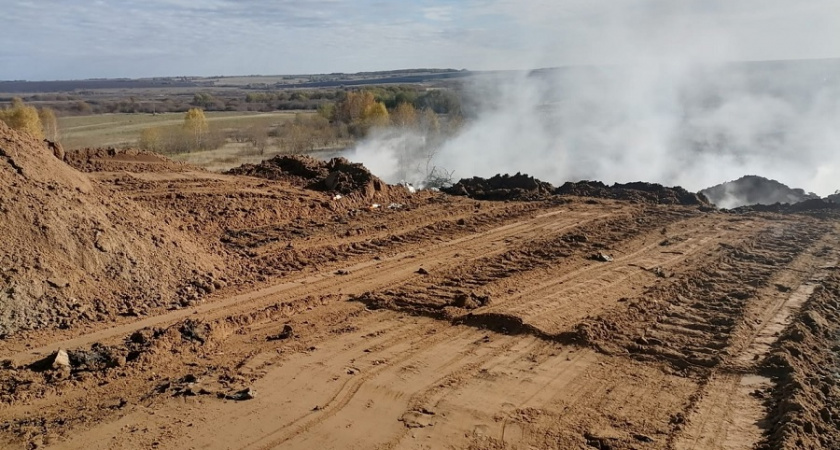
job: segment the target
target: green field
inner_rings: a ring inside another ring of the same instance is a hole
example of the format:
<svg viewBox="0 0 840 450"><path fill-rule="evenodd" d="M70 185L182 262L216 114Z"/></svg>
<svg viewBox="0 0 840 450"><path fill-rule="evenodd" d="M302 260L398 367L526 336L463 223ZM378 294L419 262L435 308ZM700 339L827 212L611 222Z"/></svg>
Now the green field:
<svg viewBox="0 0 840 450"><path fill-rule="evenodd" d="M163 114L108 114L58 117L61 144L68 149L74 149L90 147L118 147L135 146L143 129L151 127L182 125L184 117L184 113L165 113ZM252 126L271 127L283 121L293 120L297 114L315 114L310 111L298 112L291 111L265 113L243 112L205 112L210 127L217 129L244 129Z"/></svg>

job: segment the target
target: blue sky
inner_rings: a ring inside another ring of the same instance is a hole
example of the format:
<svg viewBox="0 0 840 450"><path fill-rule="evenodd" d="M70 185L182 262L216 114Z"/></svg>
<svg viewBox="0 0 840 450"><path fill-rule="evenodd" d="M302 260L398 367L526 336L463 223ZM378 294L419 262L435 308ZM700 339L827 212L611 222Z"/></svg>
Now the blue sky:
<svg viewBox="0 0 840 450"><path fill-rule="evenodd" d="M326 73L425 67L484 69L515 69L578 64L610 64L652 59L746 60L840 57L840 0L424 0L420 1L350 0L265 1L255 0L0 0L3 18L0 33L0 80L27 79L31 80L112 77Z"/></svg>

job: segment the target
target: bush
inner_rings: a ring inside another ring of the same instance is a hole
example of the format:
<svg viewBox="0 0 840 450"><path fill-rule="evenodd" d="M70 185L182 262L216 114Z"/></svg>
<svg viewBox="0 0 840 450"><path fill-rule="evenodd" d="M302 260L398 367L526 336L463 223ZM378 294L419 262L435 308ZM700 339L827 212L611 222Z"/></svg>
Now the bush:
<svg viewBox="0 0 840 450"><path fill-rule="evenodd" d="M39 139L44 139L44 131L38 111L35 107L25 105L20 98L14 98L10 107L0 111L0 119L11 128L20 131L28 133Z"/></svg>

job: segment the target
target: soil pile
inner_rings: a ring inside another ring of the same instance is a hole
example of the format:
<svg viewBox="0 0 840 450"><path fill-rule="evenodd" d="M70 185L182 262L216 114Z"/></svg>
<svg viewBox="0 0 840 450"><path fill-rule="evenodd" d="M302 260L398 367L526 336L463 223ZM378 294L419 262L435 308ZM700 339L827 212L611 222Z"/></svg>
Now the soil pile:
<svg viewBox="0 0 840 450"><path fill-rule="evenodd" d="M760 204L741 206L730 210L735 213L766 212L785 214L806 214L819 217L836 217L840 209L840 203L833 202L827 199L815 198L805 200L794 204L778 203L768 205Z"/></svg>
<svg viewBox="0 0 840 450"><path fill-rule="evenodd" d="M168 305L178 300L179 293L187 295L193 279L199 279L214 269L216 262L178 233L120 194L96 183L58 159L49 145L0 124L0 234L4 237L0 250L0 338L20 330L54 326L67 327L81 320L102 320L120 314L141 314L151 307Z"/></svg>
<svg viewBox="0 0 840 450"><path fill-rule="evenodd" d="M748 175L735 180L720 184L700 191L714 204L719 207L728 209L757 204L768 205L779 203L793 204L812 199L820 198L814 194L808 193L801 189L791 188L781 182L754 175Z"/></svg>
<svg viewBox="0 0 840 450"><path fill-rule="evenodd" d="M227 174L252 176L274 180L283 180L295 185L314 190L335 192L345 195L357 194L367 198L388 195L389 186L373 174L360 163L353 163L343 157L333 158L326 162L311 157L299 155L279 155L255 165L247 164L231 169Z"/></svg>
<svg viewBox="0 0 840 450"><path fill-rule="evenodd" d="M514 175L496 175L488 179L480 177L464 178L451 187L443 189L447 194L465 196L481 200L532 200L543 199L551 194L554 189L553 185L524 174L518 173Z"/></svg>
<svg viewBox="0 0 840 450"><path fill-rule="evenodd" d="M78 150L68 151L63 158L66 163L83 172L99 172L103 171L110 172L124 171L135 172L176 172L190 170L203 170L185 163L177 162L155 153L132 149L100 148L87 148Z"/></svg>
<svg viewBox="0 0 840 450"><path fill-rule="evenodd" d="M840 353L838 353L837 338L840 328L840 279L836 273L823 283L824 288L816 291L795 320L785 331L778 341L764 365L769 375L777 377L777 386L768 402L771 407L769 425L769 447L781 449L816 448L840 448L840 390L837 380L840 369Z"/></svg>
<svg viewBox="0 0 840 450"><path fill-rule="evenodd" d="M624 184L616 183L610 186L598 181L582 181L578 182L567 182L555 190L556 195L569 195L634 201L640 203L648 203L672 205L688 205L709 206L709 200L702 194L692 193L679 186L673 187L666 187L659 184L642 182L633 182Z"/></svg>

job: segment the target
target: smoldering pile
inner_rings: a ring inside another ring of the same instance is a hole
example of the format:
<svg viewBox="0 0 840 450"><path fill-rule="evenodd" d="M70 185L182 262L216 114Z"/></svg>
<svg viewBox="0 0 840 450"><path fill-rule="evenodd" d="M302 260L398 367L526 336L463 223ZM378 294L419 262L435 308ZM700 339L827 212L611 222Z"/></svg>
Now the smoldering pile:
<svg viewBox="0 0 840 450"><path fill-rule="evenodd" d="M553 193L554 187L550 184L524 174L518 173L512 176L507 174L503 175L498 174L488 179L480 177L466 178L462 179L452 186L444 189L445 192L451 195L467 196L471 198L482 200L536 200L545 198Z"/></svg>
<svg viewBox="0 0 840 450"><path fill-rule="evenodd" d="M684 205L711 206L708 200L702 193L692 193L681 187L666 187L656 183L634 182L624 184L616 183L610 186L598 181L580 181L578 182L567 182L555 190L555 194L562 195L568 195L633 201L639 203L648 203L672 205Z"/></svg>
<svg viewBox="0 0 840 450"><path fill-rule="evenodd" d="M336 192L344 195L357 194L367 197L373 197L378 194L387 194L389 187L386 183L374 175L360 163L353 163L342 157L335 158L325 161L302 155L279 155L258 164L247 164L228 170L227 174L251 176L275 180L283 180L295 185L314 190Z"/></svg>
<svg viewBox="0 0 840 450"><path fill-rule="evenodd" d="M802 189L792 188L778 181L754 175L747 175L736 180L723 183L700 191L716 206L729 209L752 205L794 204L806 201L819 199L820 197L812 193L807 193Z"/></svg>

